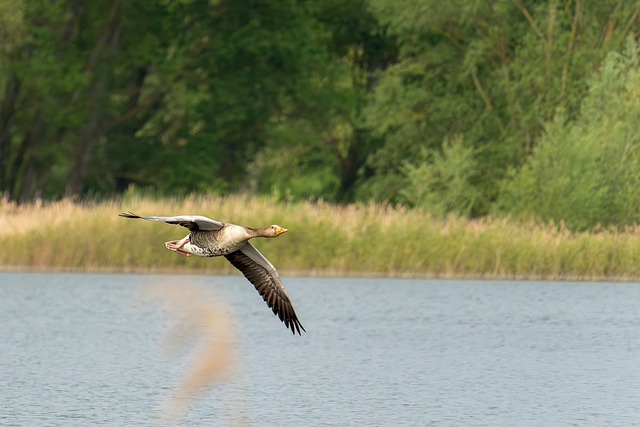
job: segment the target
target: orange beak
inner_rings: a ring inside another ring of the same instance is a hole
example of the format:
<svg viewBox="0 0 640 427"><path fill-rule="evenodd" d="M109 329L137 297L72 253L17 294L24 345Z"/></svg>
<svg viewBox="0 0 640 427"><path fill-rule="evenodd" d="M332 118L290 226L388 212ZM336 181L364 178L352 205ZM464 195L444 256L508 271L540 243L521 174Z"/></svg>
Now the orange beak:
<svg viewBox="0 0 640 427"><path fill-rule="evenodd" d="M288 230L288 229L280 227L276 228L276 235L279 235L287 232Z"/></svg>

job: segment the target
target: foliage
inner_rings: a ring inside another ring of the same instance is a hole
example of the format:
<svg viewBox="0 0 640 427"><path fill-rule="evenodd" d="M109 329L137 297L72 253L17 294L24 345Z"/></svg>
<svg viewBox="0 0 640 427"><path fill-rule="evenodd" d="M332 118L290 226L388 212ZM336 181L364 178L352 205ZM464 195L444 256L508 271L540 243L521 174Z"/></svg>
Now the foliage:
<svg viewBox="0 0 640 427"><path fill-rule="evenodd" d="M418 206L435 215L441 216L451 212L463 216L469 216L478 198L478 192L471 182L476 166L473 149L464 146L461 136L457 136L443 144L441 152L423 148L417 158L417 163L406 162L403 169L408 181L408 186L400 193L413 206Z"/></svg>
<svg viewBox="0 0 640 427"><path fill-rule="evenodd" d="M573 227L588 227L596 223L622 225L634 222L635 149L620 123L624 118L613 107L597 115L600 131L616 149L602 154L609 159L628 158L605 179L598 175L600 165L585 159L584 197L544 208L528 202L517 203L506 194L525 193L538 144L546 145L552 131L554 140L576 138L577 127L586 127L587 94L594 91L593 74L603 67L604 57L622 53L626 37L640 37L640 3L618 0L587 2L583 0L451 0L286 0L275 2L248 0L149 0L145 2L57 0L0 0L0 194L19 203L72 197L121 195L131 183L154 194L245 193L276 195L282 200L320 199L344 203L369 201L424 207L439 215L452 213L477 217L493 212L514 212L566 220ZM585 145L557 153L559 163L591 158ZM465 135L463 145L452 144L457 135Z"/></svg>
<svg viewBox="0 0 640 427"><path fill-rule="evenodd" d="M552 119L557 108L564 108L568 119L574 118L585 92L587 80L608 52L622 48L624 36L638 30L638 5L627 2L517 1L456 1L444 2L432 0L404 1L377 0L372 2L384 22L388 22L400 45L398 60L382 75L366 117L374 132L384 139L384 147L370 156L370 161L379 172L373 179L379 181L365 197L387 199L400 191L398 185L405 161L417 157L423 148L436 149L447 139L462 132L466 144L477 149L477 173L473 181L480 196L474 215L485 214L496 199L500 182L507 177L507 172L525 163L546 123Z"/></svg>
<svg viewBox="0 0 640 427"><path fill-rule="evenodd" d="M575 120L567 120L564 111L559 111L552 125L548 127L540 143L527 164L506 186L502 200L502 208L511 213L535 215L545 219L562 220L571 228L584 229L596 226L625 225L636 224L640 219L640 195L637 188L640 183L640 131L636 125L640 120L640 72L638 56L640 52L636 43L630 40L626 50L621 54L613 52L608 55L600 71L591 81L588 93Z"/></svg>
<svg viewBox="0 0 640 427"><path fill-rule="evenodd" d="M24 3L28 48L14 55L7 70L1 136L2 189L12 199L26 201L41 196L45 198L122 190L131 182L165 191L203 191L214 188L223 191L242 187L246 166L265 143L268 122L282 110L300 105L301 90L316 78L315 65L323 59L319 33L313 33L315 25L304 6L296 1L270 3L249 1L129 2L105 0L90 3L31 0Z"/></svg>

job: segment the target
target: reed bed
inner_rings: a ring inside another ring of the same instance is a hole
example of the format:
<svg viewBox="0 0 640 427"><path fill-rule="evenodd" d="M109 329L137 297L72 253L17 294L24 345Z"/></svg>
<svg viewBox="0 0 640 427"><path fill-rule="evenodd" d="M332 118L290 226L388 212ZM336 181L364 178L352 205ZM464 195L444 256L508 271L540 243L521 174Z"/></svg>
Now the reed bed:
<svg viewBox="0 0 640 427"><path fill-rule="evenodd" d="M118 200L76 203L68 200L25 206L0 203L0 233L4 246L0 253L0 270L164 272L193 272L226 274L234 269L225 260L178 256L164 248L164 241L179 239L188 233L181 227L117 217L118 212L129 211L143 215L201 214L220 220L259 228L274 223L289 228L289 233L269 241L256 240L256 245L286 275L320 275L519 279L634 280L640 278L640 233L638 229L619 231L607 230L573 233L561 227L535 222L524 223L502 218L470 220L453 217L435 218L423 212L374 204L341 206L318 202L281 203L267 198L236 196L197 196L158 199L131 194Z"/></svg>

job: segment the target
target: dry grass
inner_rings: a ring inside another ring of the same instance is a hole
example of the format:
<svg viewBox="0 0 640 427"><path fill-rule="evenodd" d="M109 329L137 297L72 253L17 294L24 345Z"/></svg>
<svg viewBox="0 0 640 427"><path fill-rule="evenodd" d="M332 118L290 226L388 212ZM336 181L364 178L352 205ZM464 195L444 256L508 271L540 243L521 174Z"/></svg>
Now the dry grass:
<svg viewBox="0 0 640 427"><path fill-rule="evenodd" d="M213 300L204 289L190 284L181 284L177 287L175 283L168 282L148 288L148 296L167 307L173 312L177 321L166 343L166 348L172 356L178 356L182 353L193 353L181 380L158 415L163 425L175 425L186 413L198 397L204 394L208 389L232 375L235 366L234 344L235 336L232 320L226 310ZM195 345L196 351L191 350Z"/></svg>
<svg viewBox="0 0 640 427"><path fill-rule="evenodd" d="M163 241L182 238L188 231L179 227L117 217L118 212L129 211L144 215L202 214L216 219L257 227L277 223L291 231L275 240L255 242L261 251L285 274L366 275L393 276L558 279L604 279L628 280L640 278L640 234L638 228L620 232L603 230L586 233L573 233L558 227L532 222L523 224L506 219L465 220L458 218L435 219L421 211L399 209L378 205L353 205L341 207L323 203L277 203L269 199L238 196L227 197L205 196L158 200L132 195L119 200L79 204L68 201L19 207L9 204L0 205L0 236L6 244L0 254L0 269L15 269L110 271L183 271L227 273L234 269L223 260L180 256L164 249Z"/></svg>

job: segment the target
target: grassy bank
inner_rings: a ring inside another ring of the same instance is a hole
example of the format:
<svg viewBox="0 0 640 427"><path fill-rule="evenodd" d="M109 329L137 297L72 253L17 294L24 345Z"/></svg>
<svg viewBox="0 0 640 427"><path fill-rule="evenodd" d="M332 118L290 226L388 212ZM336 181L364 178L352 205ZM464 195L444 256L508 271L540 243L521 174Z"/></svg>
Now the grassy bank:
<svg viewBox="0 0 640 427"><path fill-rule="evenodd" d="M0 254L0 269L95 271L176 271L228 273L234 269L225 260L178 256L164 248L163 241L181 238L188 233L184 228L165 224L120 218L116 215L123 210L145 215L200 214L257 228L275 223L290 229L289 233L269 241L257 240L256 245L285 274L372 275L433 277L607 279L627 280L640 278L640 231L575 233L540 224L521 224L505 219L464 220L456 218L435 219L422 212L397 209L377 205L336 207L328 204L300 203L280 203L258 198L205 196L157 200L141 197L130 197L116 201L80 204L65 201L37 206L0 205L0 237L4 244Z"/></svg>

